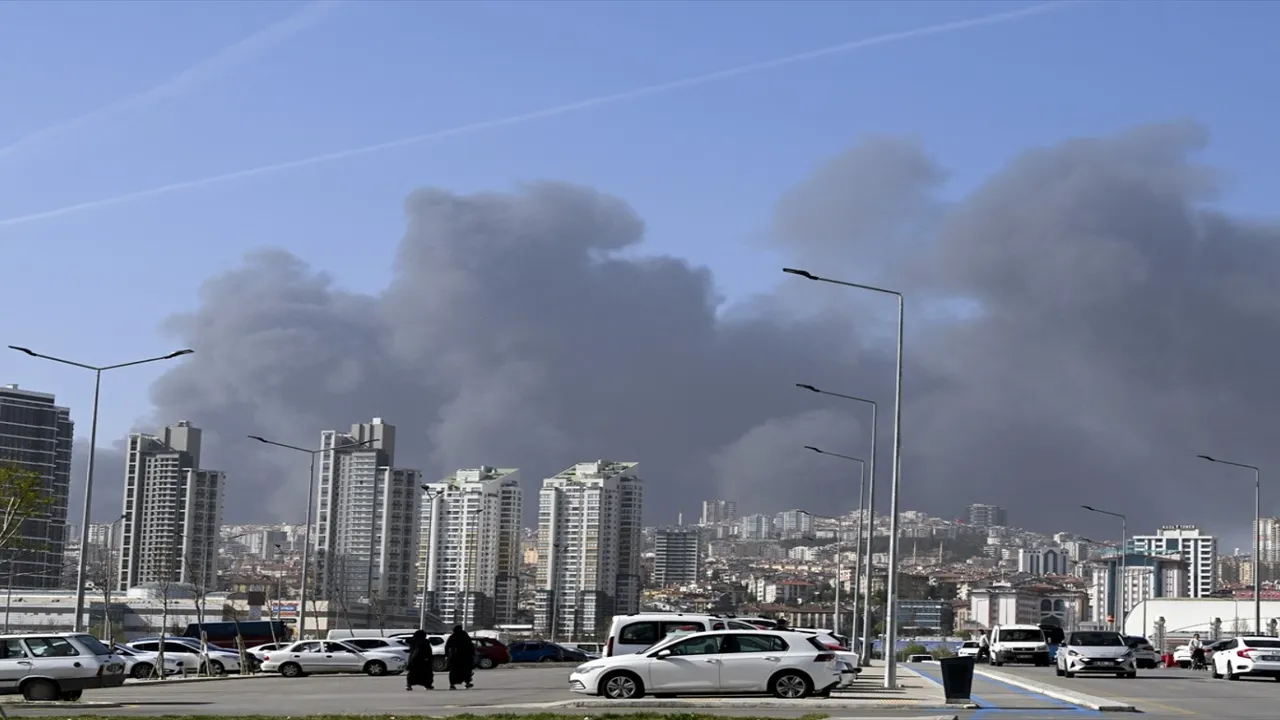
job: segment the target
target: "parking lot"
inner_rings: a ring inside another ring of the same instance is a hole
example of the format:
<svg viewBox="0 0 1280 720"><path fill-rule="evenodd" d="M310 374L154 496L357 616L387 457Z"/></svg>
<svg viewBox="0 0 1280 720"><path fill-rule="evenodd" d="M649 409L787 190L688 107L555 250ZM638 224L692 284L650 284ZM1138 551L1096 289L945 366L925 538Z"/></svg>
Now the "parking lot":
<svg viewBox="0 0 1280 720"><path fill-rule="evenodd" d="M348 714L415 715L564 712L579 716L601 712L650 711L675 713L697 711L729 716L767 713L770 717L789 718L816 713L892 717L917 717L921 706L941 704L941 694L930 684L914 676L903 677L903 690L883 690L876 674L858 684L857 690L829 700L776 700L768 697L651 699L635 701L602 701L568 692L567 681L572 666L511 666L476 674L474 689L449 691L446 678L437 674L437 690L405 692L403 675L375 678L354 675L322 676L288 679L273 675L198 681L130 682L119 688L86 692L82 703L37 707L19 702L6 706L10 715L64 717L71 713L122 717L189 715L323 715ZM856 714L846 709L857 705Z"/></svg>

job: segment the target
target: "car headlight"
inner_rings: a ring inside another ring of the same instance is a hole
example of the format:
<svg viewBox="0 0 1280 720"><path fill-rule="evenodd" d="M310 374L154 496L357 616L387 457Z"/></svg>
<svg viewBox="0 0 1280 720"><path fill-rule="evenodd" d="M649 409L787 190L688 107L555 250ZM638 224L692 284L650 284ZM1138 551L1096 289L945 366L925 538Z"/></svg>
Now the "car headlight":
<svg viewBox="0 0 1280 720"><path fill-rule="evenodd" d="M574 672L585 673L594 671L599 669L600 665L590 662L578 665Z"/></svg>
<svg viewBox="0 0 1280 720"><path fill-rule="evenodd" d="M1122 659L1129 659L1133 657L1134 655L1134 651L1132 650L1128 650L1122 655Z"/></svg>

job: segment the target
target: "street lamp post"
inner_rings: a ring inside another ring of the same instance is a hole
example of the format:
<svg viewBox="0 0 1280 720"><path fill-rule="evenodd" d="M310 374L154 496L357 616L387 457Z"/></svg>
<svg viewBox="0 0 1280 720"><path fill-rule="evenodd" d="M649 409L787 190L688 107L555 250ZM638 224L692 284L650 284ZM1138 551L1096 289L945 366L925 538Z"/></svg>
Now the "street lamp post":
<svg viewBox="0 0 1280 720"><path fill-rule="evenodd" d="M425 630L428 601L428 587L432 570L430 557L420 559L423 565L423 582L421 588L422 597L420 605L419 628ZM430 531L434 536L438 536L439 530L437 526L437 514L435 510L435 502L445 494L444 488L434 489L429 485L423 483L420 487L424 494L424 498L431 506L430 514L431 520ZM429 553L431 544L427 543Z"/></svg>
<svg viewBox="0 0 1280 720"><path fill-rule="evenodd" d="M1081 505L1082 508L1088 511L1113 517L1120 519L1122 532L1119 552L1120 556L1119 561L1117 583L1119 590L1117 599L1118 603L1118 613L1116 618L1113 622L1113 629L1122 630L1126 619L1126 602L1128 594L1127 561L1127 517L1123 514L1100 509L1086 505ZM1145 627L1143 632L1145 636Z"/></svg>
<svg viewBox="0 0 1280 720"><path fill-rule="evenodd" d="M104 366L95 366L39 353L25 347L9 345L10 349L41 359L92 371L95 375L94 397L92 408L89 455L87 464L86 481L80 528L80 552L77 564L76 596L73 625L73 632L82 632L86 587L86 564L87 554L85 550L88 544L96 450L96 437L98 421L101 379L102 373L111 370L168 360L194 353L192 349L183 349L164 355L128 362Z"/></svg>
<svg viewBox="0 0 1280 720"><path fill-rule="evenodd" d="M310 455L310 472L308 481L302 564L300 584L297 640L305 639L307 587L309 579L312 517L314 508L315 482L315 457L322 453L356 448L376 441L379 438L372 438L362 441L335 446L330 448L310 449L269 440L261 436L249 435L247 438L266 444Z"/></svg>
<svg viewBox="0 0 1280 720"><path fill-rule="evenodd" d="M859 489L857 562L862 563L864 556L861 545L861 536L864 508L862 504L867 476L867 463L860 458L825 451L813 446L803 446L808 450L819 454L859 463ZM836 592L836 606L837 610L835 631L838 635L840 629L839 608L839 597L842 572L840 552L842 545L843 531L843 519L837 518L840 525L840 535L837 541L837 556L836 573L837 577ZM860 565L856 565L853 574L854 583L853 592L854 596L853 607L853 630L851 635L856 648L857 622L859 614Z"/></svg>
<svg viewBox="0 0 1280 720"><path fill-rule="evenodd" d="M1253 471L1255 480L1255 530L1253 558L1253 585L1255 620L1254 625L1254 633L1263 634L1261 622L1262 617L1261 600L1261 553L1262 541L1261 537L1260 470L1258 466L1219 459L1206 455L1198 455L1199 458L1210 462L1248 469Z"/></svg>
<svg viewBox="0 0 1280 720"><path fill-rule="evenodd" d="M796 387L812 392L867 404L871 406L871 428L870 441L871 447L870 464L868 470L869 479L865 495L866 528L865 533L866 555L865 562L860 549L859 560L864 563L864 574L862 583L863 621L862 625L863 643L859 661L866 667L870 664L872 626L872 605L871 601L872 567L871 557L875 527L875 501L878 412L878 402L865 398L822 390L812 385L796 383ZM857 628L856 617L852 635L856 644ZM862 512L860 508L860 522L862 522ZM860 504L864 501L860 495Z"/></svg>
<svg viewBox="0 0 1280 720"><path fill-rule="evenodd" d="M887 690L896 688L897 662L896 652L897 630L896 602L898 589L899 510L901 456L901 437L904 327L905 323L904 298L900 292L883 288L821 277L800 269L784 268L783 272L815 281L894 296L897 300L898 310L898 321L896 349L895 405L893 439L893 461L891 486L888 561L889 566L886 590L885 635L885 669L884 686Z"/></svg>

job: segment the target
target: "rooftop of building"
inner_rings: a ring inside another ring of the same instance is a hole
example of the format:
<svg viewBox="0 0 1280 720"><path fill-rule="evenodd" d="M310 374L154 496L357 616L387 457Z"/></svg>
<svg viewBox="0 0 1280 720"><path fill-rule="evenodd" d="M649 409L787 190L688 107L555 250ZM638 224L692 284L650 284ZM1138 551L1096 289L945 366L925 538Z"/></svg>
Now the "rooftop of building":
<svg viewBox="0 0 1280 720"><path fill-rule="evenodd" d="M472 482L483 482L493 480L503 480L511 477L518 473L519 468L497 468L483 465L477 468L461 469L432 484L440 484L456 486Z"/></svg>
<svg viewBox="0 0 1280 720"><path fill-rule="evenodd" d="M620 462L605 460L595 460L597 461L580 462L554 476L549 480L560 480L570 482L609 478L624 474L638 466L638 462Z"/></svg>

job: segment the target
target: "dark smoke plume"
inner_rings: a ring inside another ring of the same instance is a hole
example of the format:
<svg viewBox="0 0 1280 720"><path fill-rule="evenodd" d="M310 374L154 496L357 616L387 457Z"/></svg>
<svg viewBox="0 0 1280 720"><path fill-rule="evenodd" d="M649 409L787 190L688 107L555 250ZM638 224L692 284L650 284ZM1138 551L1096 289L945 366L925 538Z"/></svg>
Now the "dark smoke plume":
<svg viewBox="0 0 1280 720"><path fill-rule="evenodd" d="M321 431L380 416L400 427L399 464L422 467L431 476L480 463L521 466L529 484L576 461L601 457L642 461L650 521L669 522L711 496L736 499L743 512L799 507L831 513L854 505L855 466L802 451L807 443L850 455L868 454L866 409L795 390L799 381L881 402L880 487L886 490L891 464L892 301L780 275L778 294L724 310L709 272L672 257L635 257L645 226L623 200L550 181L508 192L462 196L435 189L413 193L391 285L376 296L350 294L299 259L281 251L263 251L205 285L198 309L169 321L169 331L199 352L153 387L156 423L188 419L206 429L206 464L231 472L227 518L301 520L306 460L244 441L252 433L311 447ZM1006 504L1016 525L1104 534L1112 528L1074 508L1084 502L1130 514L1132 532L1170 522L1239 530L1251 518L1249 477L1194 460L1202 452L1280 468L1269 434L1278 426L1280 401L1272 355L1280 343L1278 230L1214 211L1215 175L1193 161L1207 134L1194 124L1165 124L1028 151L971 195L949 203L938 198L946 176L916 141L874 137L832 160L780 201L770 236L792 264L829 276L895 287L909 294L902 506L956 517L970 501Z"/></svg>

